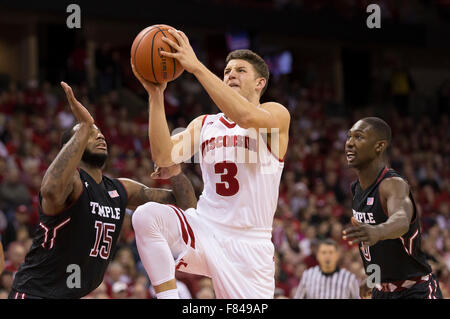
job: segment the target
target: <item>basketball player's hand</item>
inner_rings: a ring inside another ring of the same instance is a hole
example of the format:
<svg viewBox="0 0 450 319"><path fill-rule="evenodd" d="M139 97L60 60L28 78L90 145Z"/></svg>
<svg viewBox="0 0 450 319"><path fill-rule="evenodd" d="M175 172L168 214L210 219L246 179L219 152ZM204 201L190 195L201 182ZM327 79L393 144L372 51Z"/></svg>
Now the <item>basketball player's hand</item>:
<svg viewBox="0 0 450 319"><path fill-rule="evenodd" d="M151 176L152 179L168 179L181 173L181 166L178 164L167 167L162 167L162 168L155 165L155 169Z"/></svg>
<svg viewBox="0 0 450 319"><path fill-rule="evenodd" d="M351 244L363 242L367 245L371 246L377 243L380 239L380 235L377 227L375 226L359 222L352 216L351 221L353 226L343 230L343 239L349 241L349 244Z"/></svg>
<svg viewBox="0 0 450 319"><path fill-rule="evenodd" d="M161 55L177 59L186 71L193 73L199 67L200 63L192 47L189 42L189 40L185 34L181 31L176 31L172 29L169 29L169 33L171 34L177 39L178 43L176 43L170 39L166 37L162 37L162 41L163 41L170 45L177 52L172 52L160 51Z"/></svg>
<svg viewBox="0 0 450 319"><path fill-rule="evenodd" d="M135 66L131 63L132 70L136 78L138 79L145 89L150 96L153 94L162 94L166 88L167 86L167 82L159 83L157 84L150 81L144 79L136 70Z"/></svg>
<svg viewBox="0 0 450 319"><path fill-rule="evenodd" d="M93 125L94 124L94 120L90 113L89 112L74 96L72 89L67 83L61 81L61 85L65 92L68 101L72 112L79 123L84 123L89 125Z"/></svg>
<svg viewBox="0 0 450 319"><path fill-rule="evenodd" d="M372 288L369 288L367 284L367 278L363 280L362 281L360 285L360 297L363 299L369 299L371 298Z"/></svg>

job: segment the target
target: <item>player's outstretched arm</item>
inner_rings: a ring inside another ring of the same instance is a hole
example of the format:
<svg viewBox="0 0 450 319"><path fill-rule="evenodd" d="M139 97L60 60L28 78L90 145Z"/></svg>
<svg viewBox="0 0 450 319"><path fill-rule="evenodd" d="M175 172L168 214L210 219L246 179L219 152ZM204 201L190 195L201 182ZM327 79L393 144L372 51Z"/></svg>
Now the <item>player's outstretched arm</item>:
<svg viewBox="0 0 450 319"><path fill-rule="evenodd" d="M282 105L275 102L270 102L262 103L259 107L251 103L237 92L227 85L218 77L205 66L201 64L194 74L205 89L211 98L220 110L234 121L241 127L246 129L251 128L257 129L262 128L271 129L278 128L280 132L287 131L290 123L290 112Z"/></svg>
<svg viewBox="0 0 450 319"><path fill-rule="evenodd" d="M75 198L81 193L82 189L81 181L78 173L76 169L81 159L88 142L94 122L92 117L84 106L76 99L70 86L63 82L60 83L66 94L71 110L79 124L73 136L64 146L58 154L47 170L43 178L40 190L42 197L42 207L44 212L49 215L55 215L62 211L68 203L67 200L70 194Z"/></svg>
<svg viewBox="0 0 450 319"><path fill-rule="evenodd" d="M158 173L151 174L153 178L170 178L172 190L154 188L150 188L145 185L130 179L124 178L119 178L127 191L128 195L128 199L127 208L134 210L139 206L144 204L150 201L165 204L175 204L182 209L186 209L197 206L197 201L193 187L191 183L181 170L180 165L177 165L166 168L162 168Z"/></svg>
<svg viewBox="0 0 450 319"><path fill-rule="evenodd" d="M379 189L381 202L386 209L388 217L387 221L378 225L370 225L359 222L352 216L352 226L343 231L343 238L350 241L351 244L363 242L371 246L382 240L399 238L409 230L411 220L413 213L413 207L412 202L409 197L409 185L402 179L397 177L394 177L383 180L380 184Z"/></svg>
<svg viewBox="0 0 450 319"><path fill-rule="evenodd" d="M402 179L398 177L392 177L382 181L379 188L380 196L382 203L386 208L388 216L388 221L377 226L380 232L380 240L399 238L409 230L410 225L413 214L413 205L409 195L410 190L408 184Z"/></svg>
<svg viewBox="0 0 450 319"><path fill-rule="evenodd" d="M166 87L166 83L156 84L146 80L137 73L133 64L131 64L133 72L144 87L149 95L149 137L152 159L160 167L167 167L184 162L189 159L197 152L202 120L204 116L200 116L192 121L188 126L186 130L171 137L164 109L164 91Z"/></svg>
<svg viewBox="0 0 450 319"><path fill-rule="evenodd" d="M282 104L271 102L265 103L258 107L250 102L226 84L198 60L187 36L182 31L168 30L177 40L178 44L166 37L161 39L178 52L170 52L162 51L161 54L168 57L176 58L185 69L197 78L219 109L236 122L241 128L265 128L269 129L273 128L277 128L281 131L288 129L290 118L289 112ZM262 88L266 85L266 79L261 78L258 85Z"/></svg>

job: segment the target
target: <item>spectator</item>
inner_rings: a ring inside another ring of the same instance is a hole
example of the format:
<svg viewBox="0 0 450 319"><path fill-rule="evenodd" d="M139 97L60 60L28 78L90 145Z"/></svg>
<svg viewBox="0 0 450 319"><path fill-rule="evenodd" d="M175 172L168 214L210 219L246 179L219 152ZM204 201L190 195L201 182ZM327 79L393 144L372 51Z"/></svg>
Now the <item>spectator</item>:
<svg viewBox="0 0 450 319"><path fill-rule="evenodd" d="M8 294L10 294L6 291L8 290L2 289L0 288L0 299L8 299Z"/></svg>
<svg viewBox="0 0 450 319"><path fill-rule="evenodd" d="M150 295L148 290L147 290L146 286L141 283L135 283L131 288L131 295L130 293L129 299L150 299Z"/></svg>
<svg viewBox="0 0 450 319"><path fill-rule="evenodd" d="M105 278L105 282L107 286L109 295L113 296L112 293L112 289L113 285L117 282L128 283L130 282L130 278L125 274L123 265L119 262L115 260L108 265L107 273L106 271ZM117 286L120 287L122 286Z"/></svg>
<svg viewBox="0 0 450 319"><path fill-rule="evenodd" d="M112 286L112 299L126 299L128 296L128 288L127 284L121 281L116 281Z"/></svg>
<svg viewBox="0 0 450 319"><path fill-rule="evenodd" d="M29 238L29 234L32 233L37 225L34 222L31 210L28 206L24 205L19 205L15 210L14 218L12 223L11 223L15 233L16 233L16 240L19 241L24 242ZM26 236L22 236L20 240L17 235L19 229L25 230L28 235Z"/></svg>
<svg viewBox="0 0 450 319"><path fill-rule="evenodd" d="M8 293L9 294L11 290L13 282L14 275L13 272L6 270L4 270L0 275L0 289L6 290Z"/></svg>
<svg viewBox="0 0 450 319"><path fill-rule="evenodd" d="M108 294L107 290L107 286L105 282L103 281L97 288L88 295L83 298L84 299L110 299L110 297Z"/></svg>
<svg viewBox="0 0 450 319"><path fill-rule="evenodd" d="M128 246L124 246L117 251L116 256L114 260L119 263L122 267L123 272L119 279L119 280L128 284L129 284L134 280L136 273L136 268L133 254L131 250Z"/></svg>
<svg viewBox="0 0 450 319"><path fill-rule="evenodd" d="M5 179L0 185L0 203L4 203L2 209L7 212L10 211L14 211L15 208L20 205L26 205L30 203L30 195L28 190L25 185L22 184L19 177L20 171L16 168L11 168L5 172Z"/></svg>
<svg viewBox="0 0 450 319"><path fill-rule="evenodd" d="M5 265L5 271L9 271L13 274L15 274L19 268L20 265L24 262L26 253L27 253L26 249L22 243L18 242L14 242L10 243L7 249L6 254L7 259Z"/></svg>

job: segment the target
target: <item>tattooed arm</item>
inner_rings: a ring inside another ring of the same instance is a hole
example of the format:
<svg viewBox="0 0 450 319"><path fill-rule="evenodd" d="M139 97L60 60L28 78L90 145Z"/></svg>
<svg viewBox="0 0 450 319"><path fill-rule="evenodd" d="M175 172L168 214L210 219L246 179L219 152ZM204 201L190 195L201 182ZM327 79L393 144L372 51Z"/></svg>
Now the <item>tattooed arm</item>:
<svg viewBox="0 0 450 319"><path fill-rule="evenodd" d="M124 178L119 178L126 189L128 194L128 199L127 208L134 210L140 205L150 201L166 204L175 204L182 209L186 209L197 206L197 201L193 187L191 183L185 175L181 171L178 164L177 166L177 171L176 175L171 177L170 179L172 190L164 189L150 188L142 184L132 180Z"/></svg>
<svg viewBox="0 0 450 319"><path fill-rule="evenodd" d="M80 177L76 169L81 159L89 138L94 122L92 117L84 106L76 100L71 88L66 83L62 82L61 84L66 94L71 109L79 124L74 128L75 132L71 139L64 146L58 154L47 170L43 178L40 191L42 196L42 207L44 212L49 215L56 215L69 205L73 199L78 197L82 191L82 186Z"/></svg>

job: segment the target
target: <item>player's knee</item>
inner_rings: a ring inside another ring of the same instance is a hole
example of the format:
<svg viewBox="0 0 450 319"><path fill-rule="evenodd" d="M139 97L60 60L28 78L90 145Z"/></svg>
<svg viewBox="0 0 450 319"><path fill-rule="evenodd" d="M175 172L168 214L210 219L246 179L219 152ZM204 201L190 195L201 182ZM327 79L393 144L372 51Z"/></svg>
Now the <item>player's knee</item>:
<svg viewBox="0 0 450 319"><path fill-rule="evenodd" d="M158 203L153 202L149 202L145 204L138 207L135 211L132 216L132 224L136 234L142 234L143 232L148 233L152 233L159 230L159 226L162 213L165 207Z"/></svg>

